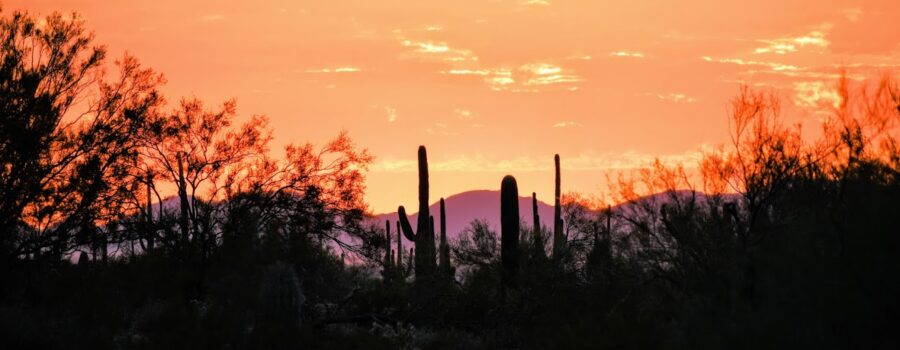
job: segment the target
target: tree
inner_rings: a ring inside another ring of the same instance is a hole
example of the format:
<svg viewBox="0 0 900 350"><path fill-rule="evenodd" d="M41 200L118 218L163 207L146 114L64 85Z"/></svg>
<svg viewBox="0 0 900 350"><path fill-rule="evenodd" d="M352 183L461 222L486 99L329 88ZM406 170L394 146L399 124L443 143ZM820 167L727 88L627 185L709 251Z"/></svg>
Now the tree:
<svg viewBox="0 0 900 350"><path fill-rule="evenodd" d="M373 159L366 149L359 149L346 132L341 132L338 136L319 149L310 143L286 146L285 160L278 161L263 157L231 167L223 181L223 190L228 218L245 211L252 211L257 220L251 227L245 227L242 232L226 232L226 237L245 239L236 237L254 234L264 227L277 223L282 228L276 231L282 234L288 243L300 239L315 239L320 242L334 243L341 249L368 256L368 249L378 247L381 236L360 224L368 209L364 200L365 184L365 172ZM352 238L362 239L362 245L353 244Z"/></svg>
<svg viewBox="0 0 900 350"><path fill-rule="evenodd" d="M225 102L219 111L206 110L202 102L196 99L183 99L177 108L170 113L157 115L155 121L160 132L146 135L141 141L143 153L142 158L148 173L158 175L159 179L175 186L178 200L178 237L167 237L170 248L178 252L181 257L188 260L207 258L217 242L217 220L214 202L221 199L223 188L223 175L232 168L239 168L244 163L263 156L266 152L270 134L265 128L267 121L266 117L255 116L237 129L232 129L231 125L236 112L236 104L233 100ZM153 179L148 177L151 188L157 187Z"/></svg>
<svg viewBox="0 0 900 350"><path fill-rule="evenodd" d="M0 19L0 141L0 251L3 259L38 255L48 252L57 258L77 244L85 244L97 238L101 227L122 214L119 210L125 191L129 166L136 156L136 135L146 127L148 115L162 102L156 88L164 81L161 76L141 67L135 58L127 55L117 63L120 75L110 80L103 73L106 51L104 47L92 45L93 35L85 31L81 19L75 15L65 16L55 13L46 18L46 24L40 25L32 15L15 11L11 16ZM76 232L85 233L76 241Z"/></svg>

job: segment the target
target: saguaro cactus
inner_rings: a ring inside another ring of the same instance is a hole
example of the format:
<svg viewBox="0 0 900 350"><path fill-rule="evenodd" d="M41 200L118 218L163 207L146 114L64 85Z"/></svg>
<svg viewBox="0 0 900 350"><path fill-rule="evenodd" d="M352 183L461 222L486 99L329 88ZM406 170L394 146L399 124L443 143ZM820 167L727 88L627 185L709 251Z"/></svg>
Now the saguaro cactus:
<svg viewBox="0 0 900 350"><path fill-rule="evenodd" d="M418 151L419 208L418 217L417 228L414 233L407 217L405 208L401 205L398 209L398 214L401 225L402 232L410 241L414 241L417 253L415 256L415 271L417 282L428 278L433 275L436 270L435 251L434 233L431 227L429 209L429 182L427 158L426 150L424 146L419 146Z"/></svg>
<svg viewBox="0 0 900 350"><path fill-rule="evenodd" d="M440 200L440 237L439 260L439 266L442 273L443 274L452 278L455 272L451 265L450 258L450 250L446 235L446 225L445 202L442 197Z"/></svg>
<svg viewBox="0 0 900 350"><path fill-rule="evenodd" d="M407 259L407 273L409 273L412 269L414 265L415 257L415 248L410 248L409 251Z"/></svg>
<svg viewBox="0 0 900 350"><path fill-rule="evenodd" d="M563 224L561 210L561 186L560 163L560 158L558 154L554 155L555 169L555 188L554 211L553 251L553 255L555 259L561 258L564 252L565 238L563 232Z"/></svg>
<svg viewBox="0 0 900 350"><path fill-rule="evenodd" d="M396 263L398 271L402 270L403 260L402 262L403 255L402 236L399 220L396 223L397 232L397 236Z"/></svg>
<svg viewBox="0 0 900 350"><path fill-rule="evenodd" d="M534 258L546 258L544 250L544 243L542 234L541 227L540 219L538 209L538 202L536 198L536 194L534 191L532 194L533 226L533 230L532 243L534 251Z"/></svg>
<svg viewBox="0 0 900 350"><path fill-rule="evenodd" d="M392 269L393 261L391 254L392 250L391 243L391 229L390 220L386 220L385 225L385 251L383 267L383 276L386 281L390 279L390 274Z"/></svg>
<svg viewBox="0 0 900 350"><path fill-rule="evenodd" d="M518 271L520 261L519 250L519 238L520 222L518 200L518 193L517 182L513 176L508 175L503 178L501 185L501 260L503 268L503 280L505 284L509 285L514 283L515 277Z"/></svg>

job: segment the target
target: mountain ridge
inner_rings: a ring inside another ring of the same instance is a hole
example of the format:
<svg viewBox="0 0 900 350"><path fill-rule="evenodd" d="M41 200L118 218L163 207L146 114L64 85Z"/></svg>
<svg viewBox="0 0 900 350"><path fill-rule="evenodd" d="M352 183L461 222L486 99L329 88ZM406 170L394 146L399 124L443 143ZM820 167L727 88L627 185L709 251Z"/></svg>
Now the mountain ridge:
<svg viewBox="0 0 900 350"><path fill-rule="evenodd" d="M445 207L447 219L447 231L448 238L455 238L475 219L485 219L491 228L499 232L500 212L500 190L472 190L455 194L445 198ZM635 204L650 201L658 201L664 203L670 200L671 192L661 192L639 198L633 201L621 203L612 206L613 211L631 210ZM552 229L553 214L554 210L553 204L545 203L538 195L538 212L541 224L546 227ZM392 237L396 237L396 223L399 218L396 211L387 213L376 214L369 220L374 224L384 225L385 220L391 221ZM524 222L531 224L533 222L531 196L519 196L520 216ZM675 192L675 196L684 197L694 194L701 198L709 196L702 192L687 190L680 190ZM439 199L429 205L429 210L434 217L439 212ZM410 223L415 227L418 216L417 212L408 215ZM725 199L736 198L737 194L725 194ZM404 203L407 208L414 208L418 206L412 203ZM436 217L435 227L438 231L439 223ZM409 247L406 243L410 241L404 239L405 246Z"/></svg>

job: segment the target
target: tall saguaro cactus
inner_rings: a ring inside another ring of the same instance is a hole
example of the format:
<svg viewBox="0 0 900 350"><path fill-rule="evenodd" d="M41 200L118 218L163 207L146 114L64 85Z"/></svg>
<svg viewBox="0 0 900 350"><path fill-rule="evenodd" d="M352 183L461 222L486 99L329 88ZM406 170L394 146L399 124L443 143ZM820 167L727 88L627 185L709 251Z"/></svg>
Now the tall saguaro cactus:
<svg viewBox="0 0 900 350"><path fill-rule="evenodd" d="M555 169L555 188L554 211L553 251L553 257L557 259L561 258L564 253L565 238L563 232L563 226L561 210L561 186L560 163L560 158L558 154L554 155Z"/></svg>
<svg viewBox="0 0 900 350"><path fill-rule="evenodd" d="M446 235L446 222L445 203L444 198L440 198L440 235L439 258L439 266L441 271L444 276L448 276L452 278L454 271L451 265L450 258L450 250Z"/></svg>
<svg viewBox="0 0 900 350"><path fill-rule="evenodd" d="M403 252L401 226L399 220L396 223L397 234L396 265L398 271L402 271L403 260Z"/></svg>
<svg viewBox="0 0 900 350"><path fill-rule="evenodd" d="M532 242L534 253L534 258L546 258L544 250L544 243L541 228L540 218L538 208L538 202L536 198L536 194L534 191L532 194L533 228Z"/></svg>
<svg viewBox="0 0 900 350"><path fill-rule="evenodd" d="M436 270L434 232L431 228L429 208L429 182L427 158L426 150L424 146L419 146L418 151L418 175L419 187L418 192L419 208L416 232L414 232L408 220L405 208L401 205L398 209L398 214L400 221L403 234L410 240L415 242L415 248L417 252L415 255L415 270L417 283L434 275Z"/></svg>
<svg viewBox="0 0 900 350"><path fill-rule="evenodd" d="M501 260L503 268L503 278L504 284L509 285L513 284L518 271L520 261L519 246L519 239L520 223L518 199L518 191L516 179L512 175L508 175L503 178L501 185Z"/></svg>
<svg viewBox="0 0 900 350"><path fill-rule="evenodd" d="M383 273L385 280L388 280L392 268L391 243L391 225L390 220L386 220L385 225L385 251Z"/></svg>

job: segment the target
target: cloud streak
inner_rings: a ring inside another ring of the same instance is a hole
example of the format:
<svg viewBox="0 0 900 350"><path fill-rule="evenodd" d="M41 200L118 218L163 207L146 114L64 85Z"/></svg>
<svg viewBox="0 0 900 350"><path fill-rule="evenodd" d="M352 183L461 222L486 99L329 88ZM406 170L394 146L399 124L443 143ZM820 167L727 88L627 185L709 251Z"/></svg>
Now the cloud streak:
<svg viewBox="0 0 900 350"><path fill-rule="evenodd" d="M824 33L820 31L813 31L808 34L796 37L781 38L769 40L757 40L767 45L766 46L757 48L754 51L755 54L761 54L772 53L782 55L797 52L800 48L809 47L827 48L831 42L827 40Z"/></svg>
<svg viewBox="0 0 900 350"><path fill-rule="evenodd" d="M614 51L609 54L609 56L616 57L638 58L645 58L645 54L641 53L642 52L628 51Z"/></svg>

